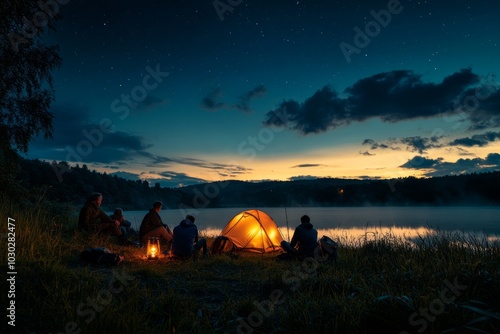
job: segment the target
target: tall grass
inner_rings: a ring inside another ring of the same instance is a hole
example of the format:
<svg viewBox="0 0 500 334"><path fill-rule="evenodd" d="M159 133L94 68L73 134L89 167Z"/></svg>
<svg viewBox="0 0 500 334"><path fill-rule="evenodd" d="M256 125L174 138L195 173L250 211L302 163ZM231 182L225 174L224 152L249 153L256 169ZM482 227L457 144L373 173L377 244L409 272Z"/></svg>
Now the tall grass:
<svg viewBox="0 0 500 334"><path fill-rule="evenodd" d="M411 239L402 239L390 233L379 234L369 231L362 237L340 245L338 261L311 259L302 261L276 262L276 255L233 254L183 261L174 261L165 257L157 261L146 261L144 249L118 246L113 238L99 238L76 231L76 208L57 205L48 207L43 201L24 210L5 199L0 206L1 217L16 219L16 332L27 333L69 332L152 333L361 333L440 332L457 333L469 331L492 333L500 331L500 242L460 234L430 233ZM81 262L79 255L85 248L103 246L124 256L125 260L117 267L95 266ZM6 269L6 256L1 256L0 264ZM5 279L2 283L2 294L8 289ZM2 223L2 234L8 232ZM428 317L422 314L422 309L429 313ZM459 284L452 291L450 285Z"/></svg>

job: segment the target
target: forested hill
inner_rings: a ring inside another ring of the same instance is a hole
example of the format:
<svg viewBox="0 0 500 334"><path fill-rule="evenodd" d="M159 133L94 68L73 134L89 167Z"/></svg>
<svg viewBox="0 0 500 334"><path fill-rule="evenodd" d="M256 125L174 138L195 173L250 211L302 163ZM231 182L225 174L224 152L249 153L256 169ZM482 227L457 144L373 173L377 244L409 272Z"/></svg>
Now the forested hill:
<svg viewBox="0 0 500 334"><path fill-rule="evenodd" d="M387 205L500 205L500 171L486 173L430 178L416 178L412 177L388 180L364 180L328 178L307 180L250 182L236 181L217 182L179 188L161 188L159 184L151 185L146 181L134 181L89 170L86 166L70 167L64 163L58 165L57 174L53 165L37 160L22 159L20 171L16 178L17 186L24 191L42 196L47 199L65 203L82 204L93 191L101 192L104 197L103 207L109 211L119 206L127 210L142 210L150 208L154 201L161 200L167 208L261 207L272 206L340 206Z"/></svg>

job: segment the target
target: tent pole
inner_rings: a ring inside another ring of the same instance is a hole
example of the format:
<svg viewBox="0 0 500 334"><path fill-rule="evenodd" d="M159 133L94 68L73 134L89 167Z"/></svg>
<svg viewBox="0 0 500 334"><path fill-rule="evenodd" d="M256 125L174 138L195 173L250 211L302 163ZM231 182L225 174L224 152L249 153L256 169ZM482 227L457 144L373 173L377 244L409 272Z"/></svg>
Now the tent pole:
<svg viewBox="0 0 500 334"><path fill-rule="evenodd" d="M286 199L285 192L283 192L284 203L285 213L286 220L287 232L287 236L288 240L286 241L290 242L289 231L289 225L288 221L287 210Z"/></svg>

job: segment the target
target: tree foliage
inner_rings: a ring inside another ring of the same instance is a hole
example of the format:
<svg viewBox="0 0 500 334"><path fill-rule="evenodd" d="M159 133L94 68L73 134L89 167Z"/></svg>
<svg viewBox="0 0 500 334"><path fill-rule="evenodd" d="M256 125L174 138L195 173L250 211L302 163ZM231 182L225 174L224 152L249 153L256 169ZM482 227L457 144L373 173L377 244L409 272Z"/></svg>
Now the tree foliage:
<svg viewBox="0 0 500 334"><path fill-rule="evenodd" d="M30 140L35 136L42 134L47 138L52 137L52 120L53 116L49 109L54 99L54 92L51 72L61 64L61 58L57 46L49 46L44 44L43 35L52 27L58 11L57 7L47 5L44 1L28 0L3 0L0 5L0 117L0 143L4 160L8 151L16 151L27 152Z"/></svg>

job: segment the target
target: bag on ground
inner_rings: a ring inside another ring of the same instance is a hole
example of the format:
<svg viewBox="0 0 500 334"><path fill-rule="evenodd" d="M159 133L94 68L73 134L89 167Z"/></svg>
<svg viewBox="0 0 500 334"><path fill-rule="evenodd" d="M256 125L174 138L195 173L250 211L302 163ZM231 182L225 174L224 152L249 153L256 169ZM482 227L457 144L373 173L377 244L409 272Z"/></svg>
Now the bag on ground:
<svg viewBox="0 0 500 334"><path fill-rule="evenodd" d="M329 260L336 261L337 259L337 255L338 243L336 242L332 239L326 236L323 236L318 242L318 244L319 254L323 257L327 256Z"/></svg>
<svg viewBox="0 0 500 334"><path fill-rule="evenodd" d="M224 236L218 236L214 241L212 244L211 249L211 254L218 255L225 253L231 253L235 251L235 249L234 245L229 238L228 238Z"/></svg>
<svg viewBox="0 0 500 334"><path fill-rule="evenodd" d="M111 252L108 248L100 247L98 248L90 248L86 249L81 253L81 257L83 260L93 264L110 265L116 265L120 263L123 259L123 257Z"/></svg>

